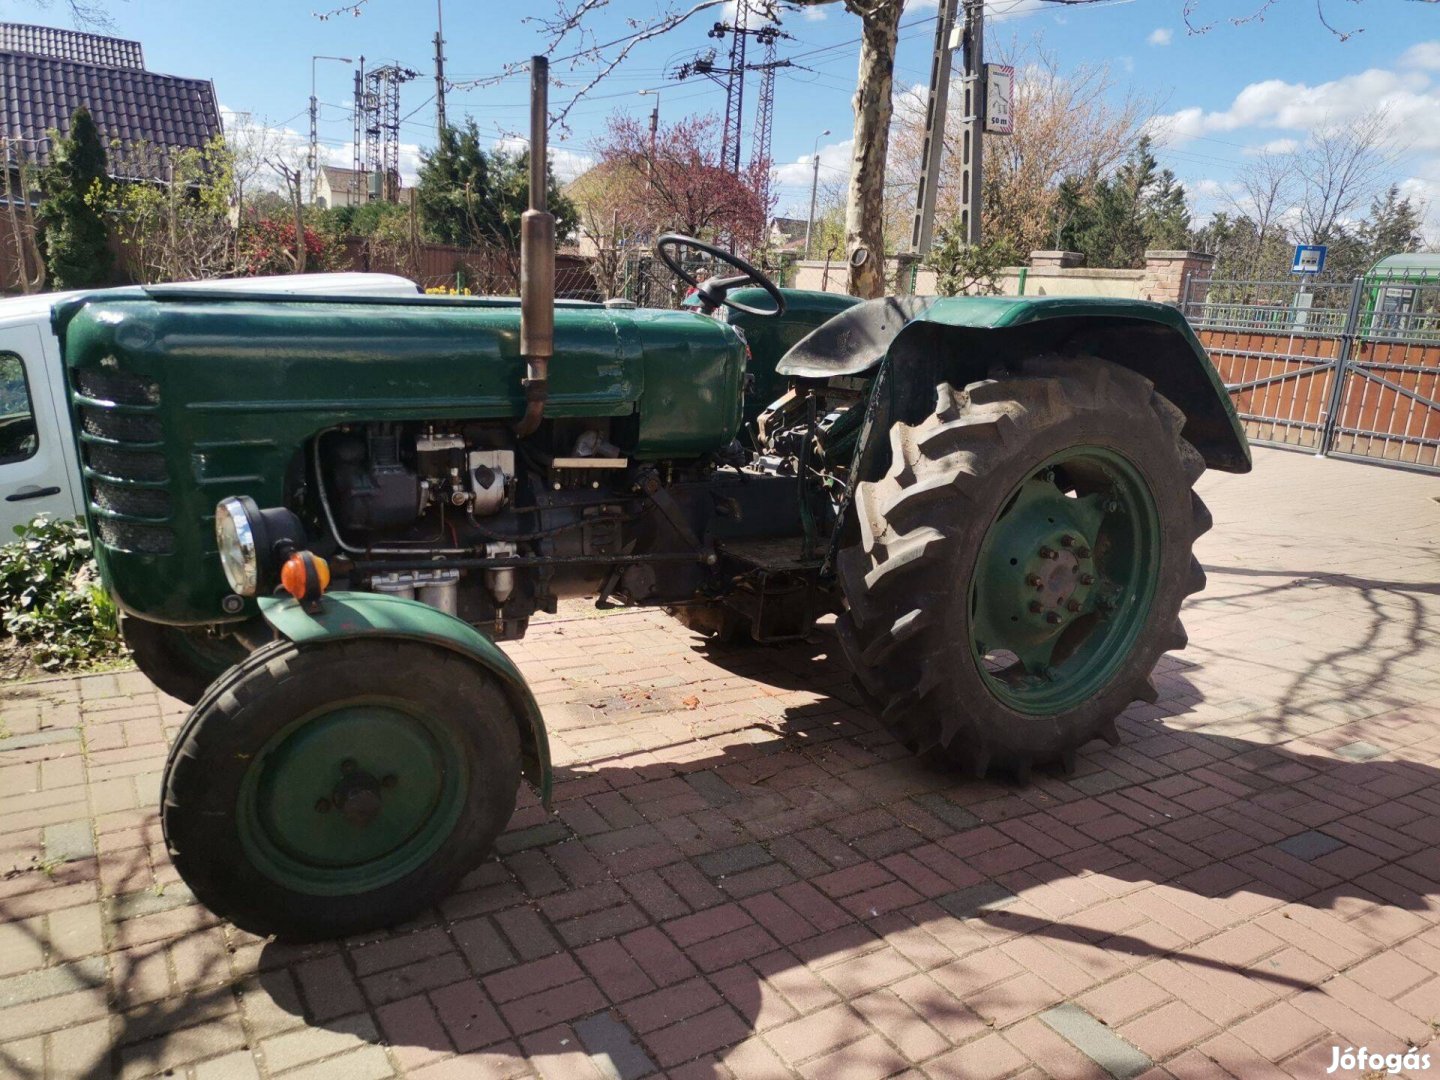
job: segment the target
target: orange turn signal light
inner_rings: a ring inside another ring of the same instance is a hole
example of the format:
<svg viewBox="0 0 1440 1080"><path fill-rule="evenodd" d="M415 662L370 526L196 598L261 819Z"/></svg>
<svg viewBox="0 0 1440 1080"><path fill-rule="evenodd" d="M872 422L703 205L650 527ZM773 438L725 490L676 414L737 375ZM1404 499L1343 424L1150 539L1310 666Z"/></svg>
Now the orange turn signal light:
<svg viewBox="0 0 1440 1080"><path fill-rule="evenodd" d="M331 579L329 567L325 559L306 551L292 553L282 566L280 576L283 589L298 601L315 601L328 588Z"/></svg>

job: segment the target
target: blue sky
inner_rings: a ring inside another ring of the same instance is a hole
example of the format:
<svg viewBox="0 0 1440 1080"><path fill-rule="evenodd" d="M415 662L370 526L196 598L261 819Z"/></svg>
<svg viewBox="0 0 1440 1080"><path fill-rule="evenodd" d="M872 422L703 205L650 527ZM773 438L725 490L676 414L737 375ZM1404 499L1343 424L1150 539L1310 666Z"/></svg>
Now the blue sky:
<svg viewBox="0 0 1440 1080"><path fill-rule="evenodd" d="M1432 203L1430 222L1440 226L1440 4L1400 0L1323 0L1337 29L1364 29L1343 42L1319 23L1311 0L1275 0L1263 20L1236 27L1226 19L1252 11L1261 0L1199 0L1196 19L1217 24L1205 34L1189 34L1181 18L1183 0L1107 0L1093 5L1063 7L1038 0L991 0L990 42L1041 35L1065 65L1109 62L1119 82L1156 98L1171 121L1161 160L1181 176L1202 216L1215 206L1217 193L1257 146L1304 138L1310 127L1380 104L1389 105L1401 154L1391 178ZM394 60L423 74L402 90L404 165L433 140L432 51L436 9L430 0L366 0L359 13L320 20L311 13L326 0L251 0L241 3L206 0L124 0L111 4L117 34L142 40L151 70L212 78L223 106L304 138L312 53L366 57L367 66ZM779 49L806 69L779 73L773 150L781 184L779 213L802 208L808 194L808 155L820 132L822 180L845 174L859 22L835 4L814 12L788 14L783 27L794 37ZM578 168L614 108L646 115L654 102L637 91L660 87L662 118L721 109L724 91L703 80L673 81L674 66L711 43L704 34L717 15L707 11L667 37L645 45L571 113L570 131L554 138L562 170ZM544 48L542 28L525 13L551 11L551 0L446 0L447 75L456 81L493 73ZM473 116L489 138L513 137L525 127L527 85L524 76L448 94L449 117ZM339 164L349 160L351 72L343 63L320 63L321 141ZM926 83L935 1L910 0L903 21L896 87ZM613 0L593 23L598 36L626 33L628 17L648 17L663 0ZM40 8L31 0L0 0L0 19L63 24L61 4ZM558 64L552 108L595 69Z"/></svg>

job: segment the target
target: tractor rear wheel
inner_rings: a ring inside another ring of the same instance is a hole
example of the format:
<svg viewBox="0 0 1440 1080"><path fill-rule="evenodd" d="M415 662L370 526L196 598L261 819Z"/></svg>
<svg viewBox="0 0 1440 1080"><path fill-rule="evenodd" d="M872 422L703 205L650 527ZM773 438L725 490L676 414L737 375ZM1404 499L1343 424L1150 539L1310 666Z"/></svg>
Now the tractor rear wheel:
<svg viewBox="0 0 1440 1080"><path fill-rule="evenodd" d="M472 663L444 649L401 639L356 639L303 647L284 640L262 647L212 685L190 715L172 747L163 781L162 823L172 862L198 899L218 915L253 933L305 940L339 937L386 927L412 917L445 895L483 859L512 814L521 773L518 717L500 686Z"/></svg>
<svg viewBox="0 0 1440 1080"><path fill-rule="evenodd" d="M1151 673L1160 655L1187 643L1178 615L1184 597L1204 587L1205 576L1191 549L1212 520L1192 487L1205 468L1200 454L1181 435L1185 417L1146 378L1093 356L1028 359L1019 370L958 389L940 384L934 413L917 426L898 424L891 431L892 461L885 477L856 487L859 542L842 551L837 564L847 606L838 623L839 638L859 688L894 734L914 752L948 759L980 776L994 768L1027 779L1032 765L1056 761L1071 766L1076 749L1097 736L1118 742L1115 719L1133 700L1156 700Z"/></svg>

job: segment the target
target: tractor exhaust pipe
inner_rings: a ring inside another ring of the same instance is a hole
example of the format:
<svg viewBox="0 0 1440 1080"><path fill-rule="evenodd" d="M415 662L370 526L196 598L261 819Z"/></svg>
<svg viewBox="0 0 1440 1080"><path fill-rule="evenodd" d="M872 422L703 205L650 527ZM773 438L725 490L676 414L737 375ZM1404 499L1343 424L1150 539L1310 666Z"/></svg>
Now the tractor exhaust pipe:
<svg viewBox="0 0 1440 1080"><path fill-rule="evenodd" d="M527 365L524 381L526 413L515 426L516 437L525 438L539 427L548 395L548 368L554 344L555 222L548 210L547 179L548 143L548 59L543 56L531 57L531 118L529 172L529 207L521 216L521 257L520 286L521 300L520 351Z"/></svg>

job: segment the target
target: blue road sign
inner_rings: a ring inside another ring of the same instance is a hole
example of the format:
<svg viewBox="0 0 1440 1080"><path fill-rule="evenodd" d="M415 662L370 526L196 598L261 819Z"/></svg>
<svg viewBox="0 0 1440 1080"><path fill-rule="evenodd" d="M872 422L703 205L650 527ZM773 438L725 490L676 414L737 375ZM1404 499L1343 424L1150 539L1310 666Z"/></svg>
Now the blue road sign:
<svg viewBox="0 0 1440 1080"><path fill-rule="evenodd" d="M1318 274L1323 271L1326 259L1327 245L1296 245L1291 273L1306 274Z"/></svg>

